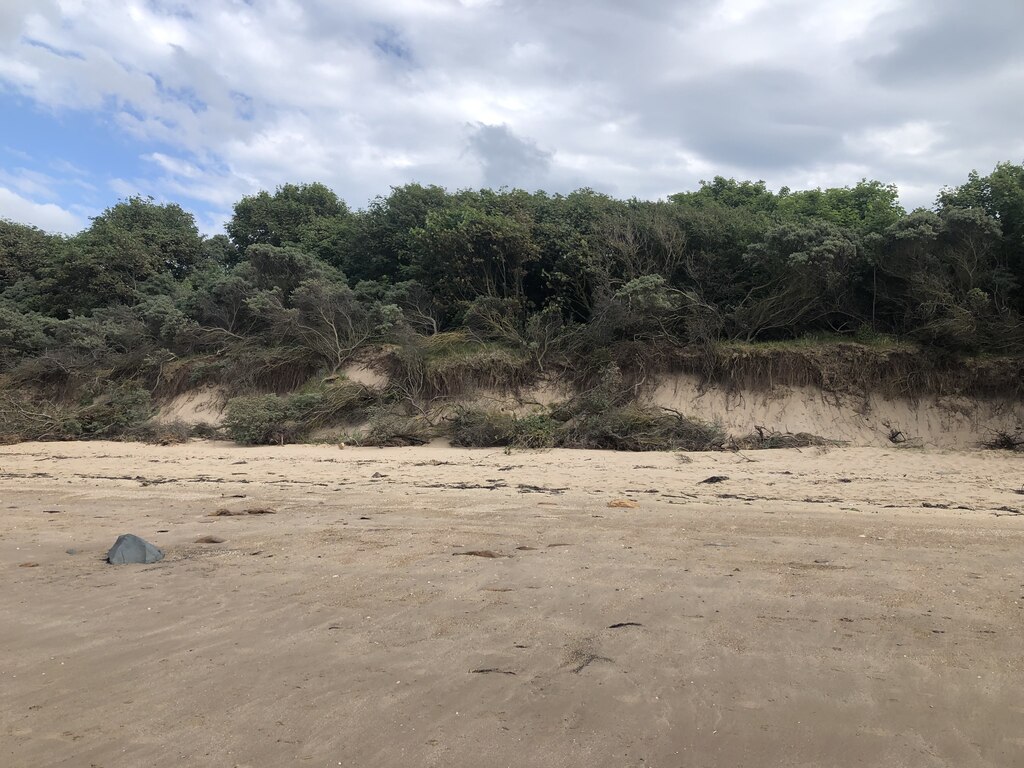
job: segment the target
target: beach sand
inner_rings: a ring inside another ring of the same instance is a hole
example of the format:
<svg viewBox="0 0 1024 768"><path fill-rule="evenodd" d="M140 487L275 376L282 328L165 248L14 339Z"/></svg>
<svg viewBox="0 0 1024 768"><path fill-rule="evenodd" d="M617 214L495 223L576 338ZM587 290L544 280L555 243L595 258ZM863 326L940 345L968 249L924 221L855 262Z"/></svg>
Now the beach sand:
<svg viewBox="0 0 1024 768"><path fill-rule="evenodd" d="M0 766L51 766L645 766L1024 766L1024 514L1024 458L1010 454L890 448L836 448L690 455L554 451L463 450L439 446L383 450L309 446L254 448L199 442L166 447L121 443L25 444L0 448ZM166 559L153 565L110 566L102 559L118 534L131 532L165 549ZM211 515L268 508L273 514Z"/></svg>

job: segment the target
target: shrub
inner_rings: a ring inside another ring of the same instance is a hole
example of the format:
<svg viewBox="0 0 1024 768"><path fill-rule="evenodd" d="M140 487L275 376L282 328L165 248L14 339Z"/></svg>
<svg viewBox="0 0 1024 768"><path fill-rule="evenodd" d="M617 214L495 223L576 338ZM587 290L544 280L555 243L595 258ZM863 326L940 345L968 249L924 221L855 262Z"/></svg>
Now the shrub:
<svg viewBox="0 0 1024 768"><path fill-rule="evenodd" d="M530 449L545 449L555 447L558 442L558 433L560 426L550 415L538 413L516 418L514 424L514 439L512 445L517 448Z"/></svg>
<svg viewBox="0 0 1024 768"><path fill-rule="evenodd" d="M836 446L841 445L844 442L825 438L809 433L798 433L780 432L759 427L755 427L755 432L745 436L731 439L728 447L739 450L760 449L771 449Z"/></svg>
<svg viewBox="0 0 1024 768"><path fill-rule="evenodd" d="M387 375L393 387L409 400L420 402L468 393L480 388L514 391L535 381L538 371L529 352L505 347L493 342L483 342L469 338L465 332L446 332L427 337L409 333L401 339L401 343L387 348L376 360L376 367Z"/></svg>
<svg viewBox="0 0 1024 768"><path fill-rule="evenodd" d="M599 371L594 382L588 387L567 401L552 406L552 415L562 422L584 414L604 414L631 401L634 396L632 389L627 383L620 368L614 364L606 364Z"/></svg>
<svg viewBox="0 0 1024 768"><path fill-rule="evenodd" d="M294 441L300 434L300 424L294 419L294 415L287 399L274 395L258 395L233 398L227 402L224 424L224 429L231 440L244 445L256 445L283 444Z"/></svg>
<svg viewBox="0 0 1024 768"><path fill-rule="evenodd" d="M126 432L125 437L132 440L149 443L163 445L181 444L189 441L192 434L192 426L185 422L180 420L165 422L150 420Z"/></svg>
<svg viewBox="0 0 1024 768"><path fill-rule="evenodd" d="M35 440L70 440L82 436L82 426L72 408L47 401L34 400L24 393L2 392L0 396L0 445Z"/></svg>
<svg viewBox="0 0 1024 768"><path fill-rule="evenodd" d="M474 408L461 408L450 421L450 432L452 444L461 447L512 447L528 449L539 449L550 448L556 446L559 424L550 415L542 413L519 417L503 411Z"/></svg>
<svg viewBox="0 0 1024 768"><path fill-rule="evenodd" d="M248 340L228 350L227 360L220 368L219 382L234 394L248 391L284 393L297 389L314 376L320 367L319 361L305 347L261 346L257 340Z"/></svg>
<svg viewBox="0 0 1024 768"><path fill-rule="evenodd" d="M300 441L315 429L355 420L366 415L375 398L374 394L363 385L342 379L322 388L284 396L262 395L236 397L227 402L224 428L229 438L241 444L282 444Z"/></svg>
<svg viewBox="0 0 1024 768"><path fill-rule="evenodd" d="M513 445L515 438L515 418L512 414L501 411L467 407L458 409L450 423L450 436L452 444L459 447L501 447Z"/></svg>
<svg viewBox="0 0 1024 768"><path fill-rule="evenodd" d="M1024 427L1018 427L1015 431L1005 430L997 430L992 432L990 438L982 443L982 447L989 449L1000 450L1008 450L1018 452L1024 452Z"/></svg>
<svg viewBox="0 0 1024 768"><path fill-rule="evenodd" d="M358 440L359 444L380 447L395 447L425 444L436 436L436 430L424 418L406 416L389 411L382 407L370 408L368 429Z"/></svg>
<svg viewBox="0 0 1024 768"><path fill-rule="evenodd" d="M89 437L102 438L118 437L150 419L154 410L150 393L138 385L131 383L122 383L108 388L90 404L79 410L76 416L82 425L83 432Z"/></svg>
<svg viewBox="0 0 1024 768"><path fill-rule="evenodd" d="M666 451L677 450L700 451L720 449L727 439L725 432L718 426L691 419L678 413L639 404L630 404L599 413L590 413L575 417L566 423L559 432L558 443L559 447L635 451Z"/></svg>
<svg viewBox="0 0 1024 768"><path fill-rule="evenodd" d="M563 403L555 405L550 413L540 413L519 417L506 412L474 408L460 409L451 420L451 437L453 445L464 447L510 447L539 449L555 447L636 451L673 450L710 450L722 448L727 438L722 428L685 417L680 414L634 403L597 412L589 411L574 413L575 405Z"/></svg>
<svg viewBox="0 0 1024 768"><path fill-rule="evenodd" d="M190 425L190 437L198 439L206 439L211 440L224 439L225 435L222 429L215 425L204 422Z"/></svg>
<svg viewBox="0 0 1024 768"><path fill-rule="evenodd" d="M378 397L372 390L362 384L344 379L340 379L328 383L323 389L312 393L316 397L308 397L301 402L301 417L308 428L313 429L364 420L370 407L375 403Z"/></svg>

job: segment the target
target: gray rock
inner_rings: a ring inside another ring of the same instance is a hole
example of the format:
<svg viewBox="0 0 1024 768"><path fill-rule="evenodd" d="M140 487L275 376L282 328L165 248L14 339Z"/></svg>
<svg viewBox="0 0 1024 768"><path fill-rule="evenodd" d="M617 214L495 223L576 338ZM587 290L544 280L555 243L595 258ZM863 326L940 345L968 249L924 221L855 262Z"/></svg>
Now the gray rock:
<svg viewBox="0 0 1024 768"><path fill-rule="evenodd" d="M107 561L112 564L147 563L155 563L164 558L164 552L138 536L131 534L124 534L119 536L107 555Z"/></svg>

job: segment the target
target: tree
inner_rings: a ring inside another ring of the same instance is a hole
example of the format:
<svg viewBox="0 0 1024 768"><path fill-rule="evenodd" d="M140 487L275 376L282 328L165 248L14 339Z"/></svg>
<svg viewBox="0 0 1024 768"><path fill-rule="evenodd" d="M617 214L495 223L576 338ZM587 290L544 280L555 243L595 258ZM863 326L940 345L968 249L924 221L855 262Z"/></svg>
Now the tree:
<svg viewBox="0 0 1024 768"><path fill-rule="evenodd" d="M0 297L7 301L11 310L38 311L46 306L44 290L40 283L40 278L55 263L59 261L61 252L64 247L64 238L47 234L37 228L0 219Z"/></svg>
<svg viewBox="0 0 1024 768"><path fill-rule="evenodd" d="M532 237L530 216L526 211L504 212L483 210L476 205L465 203L455 208L432 211L427 217L424 226L413 230L416 258L409 268L410 276L427 286L449 304L463 305L480 296L510 298L524 303L527 267L537 259L537 249Z"/></svg>
<svg viewBox="0 0 1024 768"><path fill-rule="evenodd" d="M94 243L126 237L137 247L146 253L154 271L167 271L178 277L182 276L200 261L202 250L202 242L193 215L174 203L161 204L155 203L152 197L133 196L111 207L95 218L84 234L89 242Z"/></svg>
<svg viewBox="0 0 1024 768"><path fill-rule="evenodd" d="M774 214L767 210L768 206L759 194L752 199L762 202L750 208L727 205L715 200L676 195L672 197L678 223L686 238L681 274L675 282L678 287L692 292L699 303L713 313L730 313L740 304L755 285L753 276L745 257L750 247L764 241L771 228L776 225Z"/></svg>
<svg viewBox="0 0 1024 768"><path fill-rule="evenodd" d="M202 247L202 262L226 266L233 266L241 260L243 255L226 235L218 234L203 240Z"/></svg>
<svg viewBox="0 0 1024 768"><path fill-rule="evenodd" d="M181 278L202 260L203 244L192 216L176 204L157 204L151 199L136 196L116 204L93 219L89 228L63 243L60 258L51 262L43 271L47 309L56 316L65 316L112 304L132 305L138 299L140 284L163 273Z"/></svg>
<svg viewBox="0 0 1024 768"><path fill-rule="evenodd" d="M777 204L777 198L766 186L765 181L738 181L734 179L728 179L716 175L712 181L700 180L700 187L696 192L677 193L668 198L673 203L695 207L716 206L745 210L753 212L768 213L775 211Z"/></svg>
<svg viewBox="0 0 1024 768"><path fill-rule="evenodd" d="M769 232L764 242L750 246L744 259L755 283L743 301L733 312L734 334L752 339L781 335L792 337L806 331L822 328L840 331L858 319L853 289L861 266L857 241L848 232L822 220L804 223L783 223Z"/></svg>
<svg viewBox="0 0 1024 768"><path fill-rule="evenodd" d="M302 283L292 295L293 311L290 318L296 332L306 346L314 351L325 360L331 373L337 372L349 361L356 351L372 337L376 329L371 312L357 300L353 291L340 275L336 280L309 280Z"/></svg>
<svg viewBox="0 0 1024 768"><path fill-rule="evenodd" d="M251 245L269 245L277 247L302 243L305 230L323 219L344 218L348 215L348 207L329 188L320 183L305 184L286 184L278 187L273 195L265 191L261 191L255 195L243 197L235 206L233 216L226 226L227 231L235 245L243 251Z"/></svg>
<svg viewBox="0 0 1024 768"><path fill-rule="evenodd" d="M980 209L998 223L1001 231L1001 241L998 251L998 263L1012 283L1007 286L1010 300L1018 312L1024 312L1024 166L1008 163L999 163L990 175L982 177L975 171L970 172L966 183L958 187L944 189L937 198L936 209L941 213L957 209Z"/></svg>
<svg viewBox="0 0 1024 768"><path fill-rule="evenodd" d="M906 212L898 202L898 188L894 185L863 179L853 187L831 188L792 192L779 196L777 212L782 219L803 218L812 218L825 220L837 225L862 233L883 231L904 216Z"/></svg>
<svg viewBox="0 0 1024 768"><path fill-rule="evenodd" d="M605 281L617 286L642 277L659 274L667 281L671 281L683 264L687 249L687 236L678 208L665 204L644 202L634 200L618 211L609 212L602 218L600 234L604 247L602 269Z"/></svg>
<svg viewBox="0 0 1024 768"><path fill-rule="evenodd" d="M427 217L431 212L442 210L453 204L443 187L408 184L400 187L393 187L389 196L375 198L364 213L357 215L352 222L348 251L336 264L351 279L357 281L369 280L389 282L398 282L411 278L410 267L415 257L414 232L426 224Z"/></svg>
<svg viewBox="0 0 1024 768"><path fill-rule="evenodd" d="M56 244L60 242L60 238L50 235L35 227L0 219L0 293L21 280L27 278L37 278L45 267L55 259Z"/></svg>
<svg viewBox="0 0 1024 768"><path fill-rule="evenodd" d="M1020 342L1020 318L1007 306L1008 278L998 262L1000 239L999 223L977 208L958 209L950 208L939 214L921 210L914 212L890 228L886 234L884 258L879 261L879 314L888 318L893 330L912 335L924 342L955 351L974 352L986 346L999 349L1012 348Z"/></svg>

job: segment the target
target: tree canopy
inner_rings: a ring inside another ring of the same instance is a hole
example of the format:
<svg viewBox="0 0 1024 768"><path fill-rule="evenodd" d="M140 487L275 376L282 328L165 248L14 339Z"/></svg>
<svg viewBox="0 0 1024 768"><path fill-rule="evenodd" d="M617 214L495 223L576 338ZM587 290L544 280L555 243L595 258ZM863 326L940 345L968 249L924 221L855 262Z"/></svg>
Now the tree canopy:
<svg viewBox="0 0 1024 768"><path fill-rule="evenodd" d="M0 371L11 371L30 362L54 375L82 366L129 372L156 361L203 354L246 355L266 368L267 350L288 350L280 359L306 370L336 371L362 347L457 331L499 341L540 359L552 348L597 355L611 344L679 345L727 340L768 341L825 333L865 338L865 334L890 334L946 352L1020 354L1024 344L1024 166L1003 162L985 177L973 171L962 185L940 191L932 210L903 211L893 185L865 179L851 187L772 192L763 182L717 178L661 201L619 200L585 189L564 196L505 189L453 191L413 183L398 187L355 212L323 184L289 184L240 199L223 235L201 237L191 214L175 204L135 196L111 206L74 237L49 235L30 226L0 219Z"/></svg>

